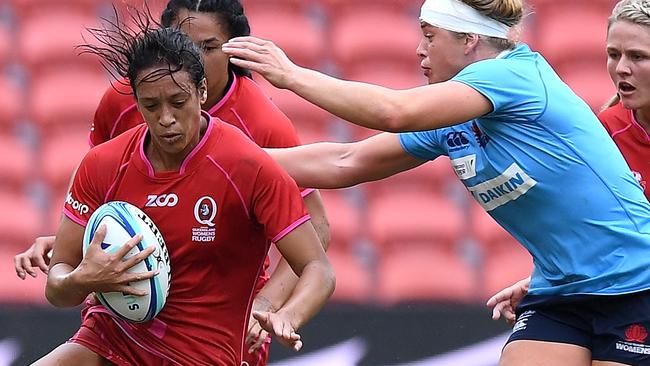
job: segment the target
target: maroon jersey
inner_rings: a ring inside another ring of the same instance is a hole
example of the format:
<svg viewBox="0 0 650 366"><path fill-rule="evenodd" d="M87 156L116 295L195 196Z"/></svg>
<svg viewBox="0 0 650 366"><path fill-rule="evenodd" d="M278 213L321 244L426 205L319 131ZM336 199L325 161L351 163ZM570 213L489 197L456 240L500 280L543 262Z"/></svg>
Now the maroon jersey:
<svg viewBox="0 0 650 366"><path fill-rule="evenodd" d="M650 188L648 184L650 177L650 137L643 127L637 122L632 111L624 108L620 103L605 110L598 115L601 122L605 127L622 153L630 168L640 183L644 190L646 196L650 201Z"/></svg>
<svg viewBox="0 0 650 366"><path fill-rule="evenodd" d="M133 344L171 364L194 365L238 365L246 349L244 343L247 322L257 282L271 242L277 241L308 219L299 191L292 179L267 155L237 129L213 117L200 142L184 161L178 172L155 172L144 153L144 140L148 130L146 125L139 126L91 150L83 160L77 172L64 209L66 216L84 226L96 208L106 202L116 200L126 201L142 209L157 225L164 237L171 257L172 279L166 305L154 320L139 324L117 319L98 306L91 310L84 319L84 325L91 322L96 331L100 330L105 343L118 345L107 351L104 345L90 345L90 349L119 364L138 364L138 358L130 355ZM120 348L125 339L130 339L129 347Z"/></svg>

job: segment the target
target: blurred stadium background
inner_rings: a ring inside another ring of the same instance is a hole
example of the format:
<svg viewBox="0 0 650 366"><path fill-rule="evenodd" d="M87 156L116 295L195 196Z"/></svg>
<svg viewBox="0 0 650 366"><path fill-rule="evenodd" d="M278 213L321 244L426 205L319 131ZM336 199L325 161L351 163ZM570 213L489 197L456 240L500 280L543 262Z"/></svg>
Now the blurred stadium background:
<svg viewBox="0 0 650 366"><path fill-rule="evenodd" d="M440 160L384 181L344 190L323 192L333 239L328 253L337 274L337 289L325 311L303 331L307 346L298 359L276 345L271 356L276 365L495 365L507 326L491 321L483 304L493 292L530 274L531 258L471 200L445 160ZM101 16L111 16L111 0L0 0L0 219L0 365L24 365L66 339L79 326L78 311L60 311L49 306L43 296L44 277L19 281L13 271L12 256L28 247L37 235L51 234L57 224L70 173L87 150L88 132L95 108L110 80L94 58L77 54L73 46L82 43L82 28L97 25ZM415 51L420 35L417 17L421 0L244 0L253 34L277 42L296 63L347 79L371 82L395 88L405 88L424 84ZM606 21L615 0L528 0L528 12L520 38L543 53L564 80L596 110L615 93L607 74L605 47ZM256 77L276 104L291 118L303 142L359 140L374 133L345 123L286 91L278 90ZM146 1L153 10L160 9L164 1ZM126 0L114 0L119 8Z"/></svg>

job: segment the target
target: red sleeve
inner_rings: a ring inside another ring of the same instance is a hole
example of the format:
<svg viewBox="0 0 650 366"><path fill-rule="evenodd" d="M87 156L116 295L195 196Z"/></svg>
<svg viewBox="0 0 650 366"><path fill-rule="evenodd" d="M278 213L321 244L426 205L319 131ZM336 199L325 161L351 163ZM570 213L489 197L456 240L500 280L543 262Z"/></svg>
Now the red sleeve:
<svg viewBox="0 0 650 366"><path fill-rule="evenodd" d="M125 113L134 107L135 103L129 86L121 83L126 81L117 81L107 88L95 112L89 138L89 143L91 147L96 146L111 139L120 133L136 125L131 121L122 121ZM116 126L121 123L125 126ZM120 127L119 131L115 128Z"/></svg>
<svg viewBox="0 0 650 366"><path fill-rule="evenodd" d="M277 107L254 81L248 78L242 77L240 81L245 92L240 96L246 101L244 109L244 120L241 122L247 126L243 127L251 130L250 134L254 142L259 146L266 148L274 148L291 147L301 145L296 130L288 117Z"/></svg>
<svg viewBox="0 0 650 366"><path fill-rule="evenodd" d="M273 242L277 242L294 229L309 219L298 188L293 180L267 155L264 154L263 162L254 185L253 212L258 222L264 226L267 237Z"/></svg>
<svg viewBox="0 0 650 366"><path fill-rule="evenodd" d="M93 149L87 153L76 172L71 188L67 195L64 205L63 212L68 218L81 225L85 226L93 212L104 202L107 185L109 169L102 165L102 159L98 157L97 149Z"/></svg>
<svg viewBox="0 0 650 366"><path fill-rule="evenodd" d="M293 125L287 116L274 105L270 102L272 107L268 109L269 113L267 115L268 122L267 137L264 146L261 147L276 148L292 147L300 145L300 141L296 131Z"/></svg>
<svg viewBox="0 0 650 366"><path fill-rule="evenodd" d="M117 118L110 110L109 103L112 87L110 87L104 94L96 110L90 131L89 144L91 147L96 146L110 139L110 126L114 123Z"/></svg>

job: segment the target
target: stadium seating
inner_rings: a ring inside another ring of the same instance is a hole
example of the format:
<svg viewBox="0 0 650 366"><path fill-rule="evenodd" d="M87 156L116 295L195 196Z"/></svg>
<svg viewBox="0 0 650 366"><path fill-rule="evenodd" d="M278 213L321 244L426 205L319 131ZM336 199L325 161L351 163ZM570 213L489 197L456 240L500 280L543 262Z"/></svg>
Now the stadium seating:
<svg viewBox="0 0 650 366"><path fill-rule="evenodd" d="M474 238L482 248L483 254L483 262L481 276L482 282L480 287L482 296L487 299L498 291L530 275L532 271L532 259L528 252L508 233L495 222L477 203L471 205L471 225Z"/></svg>
<svg viewBox="0 0 650 366"><path fill-rule="evenodd" d="M344 191L331 191L321 190L321 194L330 224L331 241L328 251L328 257L337 275L337 285L332 300L342 302L365 302L370 298L372 281L369 269L364 262L364 258L357 253L356 246L359 239L361 224L361 213L345 196Z"/></svg>
<svg viewBox="0 0 650 366"><path fill-rule="evenodd" d="M603 57L596 59L588 59L581 62L574 62L558 69L558 73L577 95L581 97L594 111L599 111L602 106L615 95L616 90L605 68L606 63Z"/></svg>
<svg viewBox="0 0 650 366"><path fill-rule="evenodd" d="M368 232L371 239L379 245L389 245L394 242L424 242L429 241L448 246L455 245L463 229L463 214L459 207L446 197L442 195L430 194L424 194L404 189L394 189L390 195L381 195L370 198L368 204Z"/></svg>
<svg viewBox="0 0 650 366"><path fill-rule="evenodd" d="M14 56L13 45L13 41L11 36L9 27L4 25L0 21L0 68L9 62Z"/></svg>
<svg viewBox="0 0 650 366"><path fill-rule="evenodd" d="M44 74L38 78L32 80L29 103L30 118L40 127L42 133L47 133L72 129L81 129L85 132L89 131L94 112L109 82L108 77L102 73L91 70L69 68L65 69L61 68L56 72Z"/></svg>
<svg viewBox="0 0 650 366"><path fill-rule="evenodd" d="M80 129L72 130L65 134L60 134L49 136L43 141L41 156L42 177L50 190L51 197L59 201L64 196L73 172L88 150L88 131Z"/></svg>
<svg viewBox="0 0 650 366"><path fill-rule="evenodd" d="M41 210L31 198L22 193L18 193L15 191L0 190L0 201L3 209L0 213L0 244L13 250L17 248L23 248L32 242L36 235L40 231L41 219Z"/></svg>
<svg viewBox="0 0 650 366"><path fill-rule="evenodd" d="M290 11L299 12L303 12L308 11L309 8L317 5L318 0L240 0L245 10L246 15L248 16L250 12L256 12L263 11L273 13L277 9L281 9L282 13Z"/></svg>
<svg viewBox="0 0 650 366"><path fill-rule="evenodd" d="M85 27L98 27L99 20L96 15L57 7L48 11L43 11L28 17L21 18L19 25L20 29L17 44L19 48L18 52L23 65L33 74L39 74L43 69L56 70L63 65L69 66L82 64L88 67L100 68L98 61L95 57L88 55L79 56L75 46L86 43L95 43L93 36L86 31ZM85 42L82 36L86 38Z"/></svg>
<svg viewBox="0 0 650 366"><path fill-rule="evenodd" d="M18 83L13 80L0 75L0 99L3 103L0 103L0 131L5 132L11 132L17 122L23 107L23 97L22 90L19 86Z"/></svg>
<svg viewBox="0 0 650 366"><path fill-rule="evenodd" d="M48 13L54 11L59 11L65 9L81 12L88 14L94 14L98 12L100 6L104 4L106 0L49 0L45 1L39 0L8 0L11 4L16 15L23 19L27 18L35 14L42 13Z"/></svg>
<svg viewBox="0 0 650 366"><path fill-rule="evenodd" d="M12 134L0 134L0 170L0 189L3 189L18 192L27 186L33 176L32 168L36 160L33 151L24 143Z"/></svg>
<svg viewBox="0 0 650 366"><path fill-rule="evenodd" d="M399 303L440 301L447 302L472 302L476 296L475 291L475 275L472 266L461 257L454 250L434 241L426 241L418 242L395 243L393 250L380 252L378 262L378 282L377 297L380 302L387 305Z"/></svg>
<svg viewBox="0 0 650 366"><path fill-rule="evenodd" d="M378 8L370 8L361 12L353 13L348 16L342 16L332 20L330 27L331 36L330 40L333 56L333 61L337 63L343 74L356 67L363 66L368 62L380 60L384 62L391 60L405 64L411 63L417 65L416 49L421 38L419 23L409 14Z"/></svg>
<svg viewBox="0 0 650 366"><path fill-rule="evenodd" d="M555 2L538 5L536 14L537 40L536 46L543 54L551 64L555 66L565 62L570 62L574 60L604 56L607 20L611 8L604 6L596 0L591 3L602 6L589 6L582 2ZM579 27L573 26L579 23Z"/></svg>
<svg viewBox="0 0 650 366"><path fill-rule="evenodd" d="M121 20L126 22L127 24L133 20L131 17L137 13L143 15L150 14L154 20L159 21L163 10L165 9L167 2L166 0L112 0L111 4L115 7Z"/></svg>
<svg viewBox="0 0 650 366"><path fill-rule="evenodd" d="M3 280L0 283L0 298L3 304L46 304L47 301L44 295L47 276L38 270L37 278L28 278L24 281L19 279L16 275L13 265L13 257L20 250L27 248L31 241L21 243L17 246L8 246L0 241L0 263L4 263L0 268L0 275Z"/></svg>
<svg viewBox="0 0 650 366"><path fill-rule="evenodd" d="M258 74L253 77L266 94L292 122L299 133L315 134L321 136L327 136L328 134L326 122L333 117L328 112L308 102L292 92L284 89L280 89L276 88Z"/></svg>
<svg viewBox="0 0 650 366"><path fill-rule="evenodd" d="M417 13L418 9L422 4L422 1L418 0L357 0L353 1L345 0L317 0L331 18L337 18L348 15L356 14L360 14L366 11L371 10L379 9L383 11L400 12L406 13L412 15L414 18Z"/></svg>
<svg viewBox="0 0 650 366"><path fill-rule="evenodd" d="M403 189L395 190L389 195L371 198L368 204L368 236L378 247L378 296L381 301L387 303L431 300L458 301L469 301L473 295L473 271L470 265L458 252L458 243L464 228L462 211L452 202L445 197L432 194L412 193Z"/></svg>
<svg viewBox="0 0 650 366"><path fill-rule="evenodd" d="M303 12L298 12L291 8L284 8L276 6L271 8L255 7L246 11L251 27L251 34L260 38L271 40L285 51L292 60L299 65L312 68L318 68L324 63L325 47L325 34L319 25L307 14ZM278 21L279 17L283 21Z"/></svg>

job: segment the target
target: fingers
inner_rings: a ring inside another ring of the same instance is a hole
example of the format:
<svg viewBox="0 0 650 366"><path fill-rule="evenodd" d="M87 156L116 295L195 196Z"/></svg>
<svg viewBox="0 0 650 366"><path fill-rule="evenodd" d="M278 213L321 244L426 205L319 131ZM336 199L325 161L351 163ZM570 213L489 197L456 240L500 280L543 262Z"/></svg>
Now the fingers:
<svg viewBox="0 0 650 366"><path fill-rule="evenodd" d="M303 345L303 342L301 340L297 340L299 341L294 342L292 348L295 352L299 352Z"/></svg>
<svg viewBox="0 0 650 366"><path fill-rule="evenodd" d="M513 291L509 288L502 290L496 294L491 297L486 304L486 306L490 307L494 306L498 303L503 301L507 301L512 297L513 293Z"/></svg>
<svg viewBox="0 0 650 366"><path fill-rule="evenodd" d="M32 263L42 271L40 272L42 272L47 275L49 270L49 258L46 251L41 254L36 254L36 253L30 258Z"/></svg>
<svg viewBox="0 0 650 366"><path fill-rule="evenodd" d="M14 256L14 265L17 276L23 280L26 278L26 273L33 277L36 277L36 273L32 270L29 261L25 255L25 253L22 253Z"/></svg>
<svg viewBox="0 0 650 366"><path fill-rule="evenodd" d="M115 292L120 292L126 295L143 296L147 295L147 291L143 290L140 290L134 287L126 285L121 285L123 286L118 286Z"/></svg>
<svg viewBox="0 0 650 366"><path fill-rule="evenodd" d="M261 45L270 44L273 42L259 38L251 36L244 36L240 37L236 37L229 40L224 44L227 45L232 45L236 43L251 43L257 45Z"/></svg>
<svg viewBox="0 0 650 366"><path fill-rule="evenodd" d="M250 347L248 351L248 353L252 353L262 347L268 336L268 333L262 329L261 328L259 332L256 337L256 338L253 339L254 341Z"/></svg>
<svg viewBox="0 0 650 366"><path fill-rule="evenodd" d="M156 248L153 246L149 246L142 251L130 257L123 262L123 268L128 270L130 268L141 262L154 252Z"/></svg>
<svg viewBox="0 0 650 366"><path fill-rule="evenodd" d="M143 280L147 280L156 276L159 272L159 270L152 270L154 271L150 271L139 273L131 274L125 282L129 283L134 282L138 282Z"/></svg>
<svg viewBox="0 0 650 366"><path fill-rule="evenodd" d="M116 253L117 256L121 259L125 257L136 245L142 241L142 235L140 234L136 234L136 235L127 241ZM153 248L153 245L152 247L145 249L145 251L150 249L151 248ZM149 251L152 252L151 250Z"/></svg>
<svg viewBox="0 0 650 366"><path fill-rule="evenodd" d="M104 240L106 236L106 234L107 228L105 224L101 224L97 229L94 234L92 239L90 245L100 245Z"/></svg>
<svg viewBox="0 0 650 366"><path fill-rule="evenodd" d="M268 324L270 315L270 313L266 312L254 311L252 315L253 315L254 319L256 319L259 323L260 321L260 325L264 324Z"/></svg>

